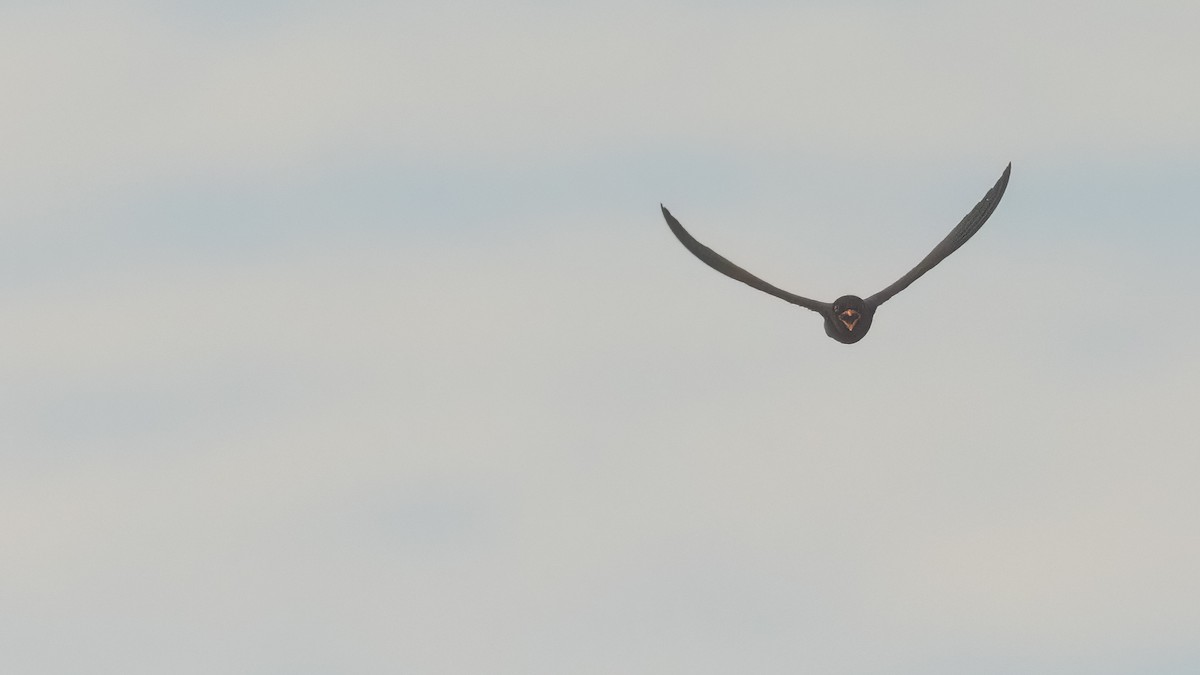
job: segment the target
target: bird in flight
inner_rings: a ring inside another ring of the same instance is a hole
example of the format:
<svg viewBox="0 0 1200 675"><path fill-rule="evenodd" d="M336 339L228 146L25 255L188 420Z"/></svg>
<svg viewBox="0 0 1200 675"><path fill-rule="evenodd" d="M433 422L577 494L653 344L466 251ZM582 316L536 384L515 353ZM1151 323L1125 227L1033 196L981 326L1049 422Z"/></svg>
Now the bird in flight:
<svg viewBox="0 0 1200 675"><path fill-rule="evenodd" d="M915 267L894 283L866 299L853 295L845 295L830 303L815 301L780 289L762 280L736 265L692 237L666 207L662 205L662 212L670 229L688 250L706 264L727 276L786 301L817 312L824 318L826 335L842 343L851 345L862 339L870 329L874 315L879 306L907 287L960 247L978 231L994 211L1004 193L1008 183L1011 169L1011 162L995 184L982 199L938 245Z"/></svg>

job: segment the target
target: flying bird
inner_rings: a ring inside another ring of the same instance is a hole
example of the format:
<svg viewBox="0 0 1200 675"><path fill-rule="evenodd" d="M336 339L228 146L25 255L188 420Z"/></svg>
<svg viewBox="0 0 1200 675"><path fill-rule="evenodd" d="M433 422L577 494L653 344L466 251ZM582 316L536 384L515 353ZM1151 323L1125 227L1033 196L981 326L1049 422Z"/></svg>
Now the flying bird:
<svg viewBox="0 0 1200 675"><path fill-rule="evenodd" d="M870 329L874 315L879 306L907 287L960 247L980 229L996 208L1008 184L1011 168L1010 162L999 179L983 198L939 244L915 267L898 280L877 293L865 299L852 295L845 295L830 303L815 301L778 288L762 280L736 265L692 237L666 207L661 205L663 215L672 232L689 251L709 266L726 275L759 290L818 313L824 318L826 335L842 343L851 345L862 339Z"/></svg>

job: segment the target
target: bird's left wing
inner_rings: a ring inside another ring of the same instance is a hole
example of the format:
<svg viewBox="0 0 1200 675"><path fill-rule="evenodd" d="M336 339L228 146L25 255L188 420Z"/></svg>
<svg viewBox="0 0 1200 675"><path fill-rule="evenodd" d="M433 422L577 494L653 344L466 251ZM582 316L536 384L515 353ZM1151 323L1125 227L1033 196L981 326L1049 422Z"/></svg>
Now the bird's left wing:
<svg viewBox="0 0 1200 675"><path fill-rule="evenodd" d="M672 231L683 245L698 258L717 271L754 288L794 304L810 309L819 313L826 313L831 305L816 301L782 290L762 280L736 265L692 237L664 206L660 205L664 218Z"/></svg>
<svg viewBox="0 0 1200 675"><path fill-rule="evenodd" d="M866 303L873 308L878 306L907 287L960 247L978 231L994 211L1005 191L1009 180L1011 168L1011 162L996 183L983 198L961 221L919 264L898 280L878 293L866 299Z"/></svg>

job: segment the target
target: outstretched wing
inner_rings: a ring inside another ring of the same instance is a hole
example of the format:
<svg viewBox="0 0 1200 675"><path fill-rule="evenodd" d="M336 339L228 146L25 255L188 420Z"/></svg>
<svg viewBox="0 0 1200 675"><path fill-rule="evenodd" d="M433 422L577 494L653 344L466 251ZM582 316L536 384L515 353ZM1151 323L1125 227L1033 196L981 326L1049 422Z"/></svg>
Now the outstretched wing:
<svg viewBox="0 0 1200 675"><path fill-rule="evenodd" d="M778 288L762 280L736 265L692 237L679 222L666 208L662 206L662 213L673 233L687 249L702 261L719 272L759 290L800 306L822 313L828 311L829 305L793 294Z"/></svg>
<svg viewBox="0 0 1200 675"><path fill-rule="evenodd" d="M915 267L897 281L876 294L866 299L866 303L873 308L883 303L904 289L960 247L978 231L994 211L1004 193L1008 183L1011 169L1011 162L996 183L983 198L941 242Z"/></svg>

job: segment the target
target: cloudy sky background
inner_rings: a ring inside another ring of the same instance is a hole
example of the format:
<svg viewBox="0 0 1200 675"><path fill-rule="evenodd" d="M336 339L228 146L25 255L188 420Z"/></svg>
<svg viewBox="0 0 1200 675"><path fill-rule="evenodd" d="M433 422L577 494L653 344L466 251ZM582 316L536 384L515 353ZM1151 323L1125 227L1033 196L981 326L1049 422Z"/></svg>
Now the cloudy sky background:
<svg viewBox="0 0 1200 675"><path fill-rule="evenodd" d="M0 669L14 673L436 673L440 674L879 673L1196 673L1200 666L1200 523L1197 356L1200 231L1193 202L1200 176L1200 6L1193 2L624 2L261 2L0 2L0 307ZM994 218L964 249L880 310L869 338L849 348L824 337L819 318L718 276L672 239L657 210L664 201L699 238L777 285L822 299L875 292L914 265L1013 161L1012 184Z"/></svg>

